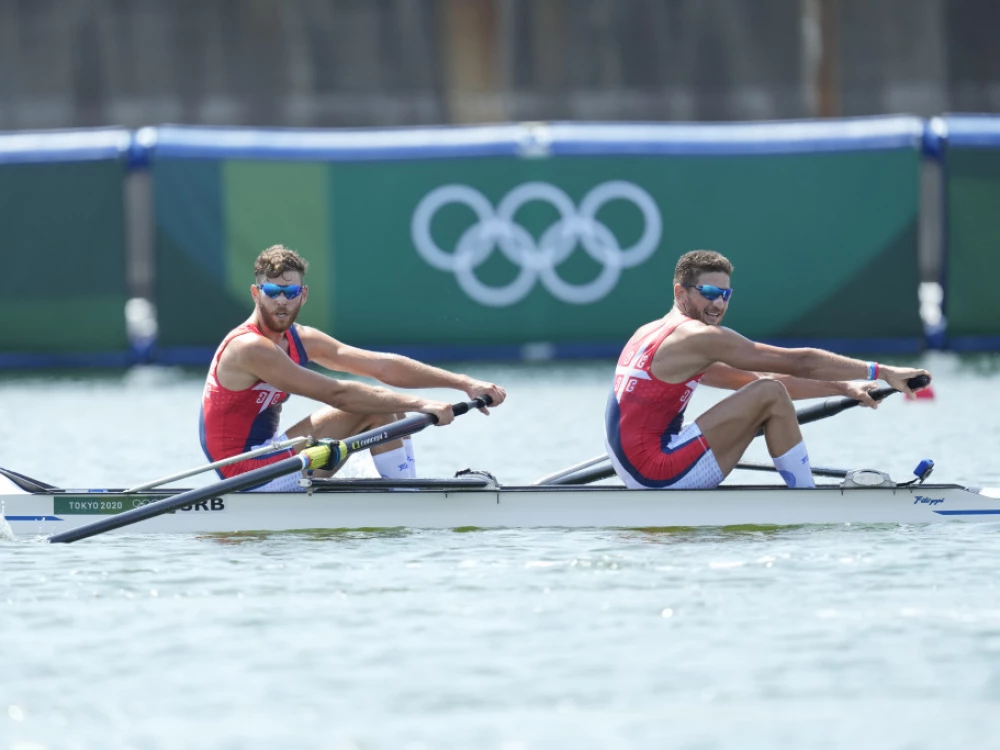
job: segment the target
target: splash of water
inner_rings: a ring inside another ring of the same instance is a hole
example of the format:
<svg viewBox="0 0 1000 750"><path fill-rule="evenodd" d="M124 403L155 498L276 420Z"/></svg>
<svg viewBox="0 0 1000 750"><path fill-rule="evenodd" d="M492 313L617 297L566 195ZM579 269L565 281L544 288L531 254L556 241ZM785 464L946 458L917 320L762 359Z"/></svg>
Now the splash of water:
<svg viewBox="0 0 1000 750"><path fill-rule="evenodd" d="M16 537L8 522L6 521L5 508L5 504L0 500L0 539L7 541L11 541L16 540Z"/></svg>

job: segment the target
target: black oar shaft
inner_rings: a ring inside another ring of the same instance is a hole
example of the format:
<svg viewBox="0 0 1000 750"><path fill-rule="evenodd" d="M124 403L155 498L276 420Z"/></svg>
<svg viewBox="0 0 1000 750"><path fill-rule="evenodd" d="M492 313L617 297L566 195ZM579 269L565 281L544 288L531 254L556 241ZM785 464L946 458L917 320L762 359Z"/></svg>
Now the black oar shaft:
<svg viewBox="0 0 1000 750"><path fill-rule="evenodd" d="M411 435L425 428L438 422L437 416L421 413L412 415L403 419L385 426L372 429L341 441L346 447L346 455L380 444ZM463 415L471 409L481 408L492 404L492 397L485 395L468 402L463 402L452 404L452 411L455 416Z"/></svg>
<svg viewBox="0 0 1000 750"><path fill-rule="evenodd" d="M824 418L835 415L845 410L860 405L860 401L847 397L828 399L820 404L800 410L797 414L797 420L799 424L806 424ZM892 394L898 392L894 387L882 387L870 391L869 395L876 401L880 401ZM910 379L906 384L912 389L916 389L926 387L930 381L928 377L922 375ZM763 435L763 429L757 435Z"/></svg>
<svg viewBox="0 0 1000 750"><path fill-rule="evenodd" d="M812 466L811 473L816 476L840 478L846 477L848 471L844 469ZM748 462L739 462L735 468L745 470L773 472L779 471L772 463Z"/></svg>
<svg viewBox="0 0 1000 750"><path fill-rule="evenodd" d="M184 492L51 536L48 541L55 543L69 543L145 520L229 492L236 492L254 487L276 478L304 469L333 467L352 453L413 434L439 421L433 414L416 414L382 427L369 430L341 441L330 440L304 450L297 455L210 485ZM485 395L471 401L452 404L452 411L455 416L465 414L471 409L482 408L492 404L492 397Z"/></svg>
<svg viewBox="0 0 1000 750"><path fill-rule="evenodd" d="M615 475L615 471L610 465L593 467L568 476L564 476L545 483L551 485L580 485L587 484L609 478Z"/></svg>
<svg viewBox="0 0 1000 750"><path fill-rule="evenodd" d="M229 478L205 487L190 490L72 529L51 536L49 541L53 543L70 543L182 508L189 505L229 492L235 492L255 486L304 468L309 464L309 458L302 453L267 466Z"/></svg>
<svg viewBox="0 0 1000 750"><path fill-rule="evenodd" d="M548 484L582 485L608 478L614 475L614 471L611 467L606 466L588 471L583 471L558 481L552 481ZM811 473L816 476L842 478L846 476L848 470L824 467L811 467ZM750 462L739 462L735 468L745 470L773 472L777 471L773 464Z"/></svg>

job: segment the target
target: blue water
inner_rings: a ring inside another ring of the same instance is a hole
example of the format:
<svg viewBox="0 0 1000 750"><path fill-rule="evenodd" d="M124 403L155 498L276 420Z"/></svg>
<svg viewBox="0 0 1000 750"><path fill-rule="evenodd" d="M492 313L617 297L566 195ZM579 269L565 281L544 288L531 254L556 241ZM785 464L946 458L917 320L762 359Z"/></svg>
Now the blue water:
<svg viewBox="0 0 1000 750"><path fill-rule="evenodd" d="M1000 746L1000 593L996 584L1000 525L806 527L771 530L682 530L655 533L613 530L395 531L202 537L103 536L71 545L49 545L35 538L0 542L0 750L52 748L776 748L979 748ZM58 485L126 486L202 463L195 434L200 373L152 369L102 375L5 376L0 382L0 464ZM814 464L881 468L902 480L925 454L937 460L936 480L1000 485L1000 419L992 409L998 359L939 356L920 360L937 375L935 401L907 402L896 396L876 412L854 410L804 428ZM488 418L472 414L418 436L420 473L446 476L467 465L491 470L505 483L524 482L598 454L609 363L466 367L506 384L511 399ZM717 398L705 390L691 404L695 414ZM287 418L307 413L309 405L292 400ZM768 475L753 474L729 481L760 481Z"/></svg>

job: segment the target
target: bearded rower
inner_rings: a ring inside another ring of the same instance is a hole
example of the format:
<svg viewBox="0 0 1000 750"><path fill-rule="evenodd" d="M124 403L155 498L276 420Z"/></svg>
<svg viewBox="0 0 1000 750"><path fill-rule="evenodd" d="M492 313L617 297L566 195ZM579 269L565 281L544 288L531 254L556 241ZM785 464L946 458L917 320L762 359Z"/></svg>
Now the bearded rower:
<svg viewBox="0 0 1000 750"><path fill-rule="evenodd" d="M372 378L395 388L452 388L466 393L470 398L489 395L495 407L503 402L506 394L501 386L424 364L407 357L348 346L317 329L294 323L308 296L308 287L303 282L308 264L298 253L278 244L263 251L254 262L255 283L249 288L255 307L248 320L225 336L212 358L203 394L200 423L201 445L211 463L264 446L305 436L341 439L400 420L403 412L420 412L435 415L438 425L447 425L454 419L451 404L362 383L330 377L305 367L311 360L331 370ZM416 478L415 458L410 438L385 443L370 449L375 466L383 479ZM292 393L326 404L280 434L280 409ZM224 479L286 458L302 448L303 444L267 455L231 464L217 470ZM300 491L297 473L257 487L257 491Z"/></svg>

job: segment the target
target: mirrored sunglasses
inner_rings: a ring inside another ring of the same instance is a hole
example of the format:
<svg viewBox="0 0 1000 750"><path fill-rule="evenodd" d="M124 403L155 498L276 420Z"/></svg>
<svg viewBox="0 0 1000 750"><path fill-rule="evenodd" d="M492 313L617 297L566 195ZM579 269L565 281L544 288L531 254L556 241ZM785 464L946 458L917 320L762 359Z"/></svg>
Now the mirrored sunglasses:
<svg viewBox="0 0 1000 750"><path fill-rule="evenodd" d="M685 288L695 288L706 300L713 301L722 298L724 302L728 302L733 293L733 288L721 288L713 285L705 284L699 285L684 285Z"/></svg>
<svg viewBox="0 0 1000 750"><path fill-rule="evenodd" d="M297 298L302 292L305 286L296 284L285 285L281 285L270 283L258 284L257 288L270 298L275 300L282 292L288 301Z"/></svg>

